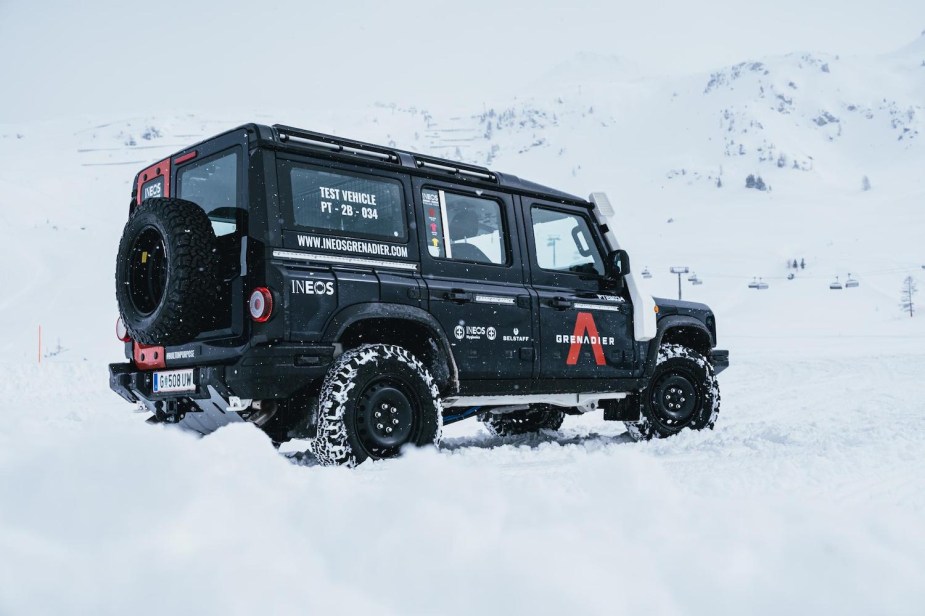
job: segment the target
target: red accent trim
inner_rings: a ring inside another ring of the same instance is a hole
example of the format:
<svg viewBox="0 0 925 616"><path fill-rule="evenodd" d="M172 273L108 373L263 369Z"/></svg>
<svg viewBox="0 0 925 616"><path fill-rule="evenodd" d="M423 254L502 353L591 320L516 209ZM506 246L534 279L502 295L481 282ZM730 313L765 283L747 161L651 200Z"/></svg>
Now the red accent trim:
<svg viewBox="0 0 925 616"><path fill-rule="evenodd" d="M586 334L592 339L591 344L595 359L597 365L605 365L605 357L599 334L591 313L587 312L579 312L577 316L573 336L578 339L571 344L568 356L566 361L567 365L574 365L577 363L582 345L580 341Z"/></svg>
<svg viewBox="0 0 925 616"><path fill-rule="evenodd" d="M272 315L273 307L273 296L269 289L265 287L257 287L251 292L251 299L256 292L262 295L264 300L264 308L260 315L255 316L252 311L249 310L251 317L255 322L262 323L268 321Z"/></svg>
<svg viewBox="0 0 925 616"><path fill-rule="evenodd" d="M194 150L194 151L189 152L178 157L172 160L174 165L179 165L195 158L198 156L198 151Z"/></svg>
<svg viewBox="0 0 925 616"><path fill-rule="evenodd" d="M132 340L125 327L120 315L116 320L116 335L119 340L123 342L129 342Z"/></svg>
<svg viewBox="0 0 925 616"><path fill-rule="evenodd" d="M164 346L148 346L135 342L133 346L133 358L136 365L139 369L148 370L166 367Z"/></svg>
<svg viewBox="0 0 925 616"><path fill-rule="evenodd" d="M147 182L155 178L162 176L164 177L164 197L171 197L170 172L170 158L161 161L141 171L137 176L136 195L136 205L140 205L142 201L142 186Z"/></svg>

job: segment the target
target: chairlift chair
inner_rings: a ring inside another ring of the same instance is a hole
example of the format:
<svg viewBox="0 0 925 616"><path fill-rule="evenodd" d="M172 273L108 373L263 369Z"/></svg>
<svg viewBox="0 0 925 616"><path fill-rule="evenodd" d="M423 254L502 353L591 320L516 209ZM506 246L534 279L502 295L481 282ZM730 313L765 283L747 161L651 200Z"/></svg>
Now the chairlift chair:
<svg viewBox="0 0 925 616"><path fill-rule="evenodd" d="M652 275L647 266L643 269L642 274L641 274L643 278L648 279L652 278Z"/></svg>
<svg viewBox="0 0 925 616"><path fill-rule="evenodd" d="M703 281L697 277L696 277L692 280L692 284L695 285L702 285L703 283Z"/></svg>
<svg viewBox="0 0 925 616"><path fill-rule="evenodd" d="M856 279L852 278L850 273L849 272L848 277L848 278L845 283L845 288L855 288L859 287L859 281Z"/></svg>
<svg viewBox="0 0 925 616"><path fill-rule="evenodd" d="M748 288L753 289L757 289L759 288L757 280L757 278L754 278L753 281L748 284Z"/></svg>
<svg viewBox="0 0 925 616"><path fill-rule="evenodd" d="M756 289L760 290L767 289L769 288L769 284L763 281L763 279L759 278Z"/></svg>
<svg viewBox="0 0 925 616"><path fill-rule="evenodd" d="M694 282L697 278L697 277L696 273L692 273L688 278L689 283L690 282Z"/></svg>
<svg viewBox="0 0 925 616"><path fill-rule="evenodd" d="M836 275L835 281L830 284L829 286L830 290L841 290L843 289L843 285L839 282L838 278Z"/></svg>

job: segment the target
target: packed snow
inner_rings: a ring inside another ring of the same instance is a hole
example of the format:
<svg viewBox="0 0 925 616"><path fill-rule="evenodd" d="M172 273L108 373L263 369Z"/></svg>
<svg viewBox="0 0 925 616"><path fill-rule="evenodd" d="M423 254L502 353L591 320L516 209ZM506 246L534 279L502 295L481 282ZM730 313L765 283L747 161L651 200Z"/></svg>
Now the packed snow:
<svg viewBox="0 0 925 616"><path fill-rule="evenodd" d="M901 284L908 275L924 283L925 37L890 55L858 58L803 53L757 60L690 77L649 79L617 58L585 57L555 68L520 99L484 109L409 109L387 104L358 109L203 113L107 118L66 118L22 125L0 124L0 323L0 392L5 410L0 428L0 614L331 613L366 610L387 614L486 613L759 613L920 614L925 601L925 313L911 318L900 309ZM621 425L597 416L568 417L561 431L499 440L471 421L445 427L443 445L351 470L294 462L295 443L278 452L258 429L240 423L201 439L171 428L153 427L108 389L106 363L122 360L122 345L115 340L114 261L135 171L191 143L246 121L280 122L483 164L578 194L605 189L619 211L613 226L654 295L676 297L678 281L668 267L688 265L704 284L681 280L684 298L707 302L717 313L720 347L730 349L732 366L719 376L723 403L715 430L646 443L632 443ZM760 176L767 190L746 188L747 175ZM829 290L851 274L859 287ZM755 291L747 284L759 276L769 288Z"/></svg>

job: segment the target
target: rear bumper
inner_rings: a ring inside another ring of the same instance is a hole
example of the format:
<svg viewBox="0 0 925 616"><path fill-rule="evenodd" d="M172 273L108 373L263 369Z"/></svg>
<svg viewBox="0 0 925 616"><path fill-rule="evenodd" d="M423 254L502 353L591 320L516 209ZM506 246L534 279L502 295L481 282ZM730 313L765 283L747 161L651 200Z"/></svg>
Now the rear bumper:
<svg viewBox="0 0 925 616"><path fill-rule="evenodd" d="M241 356L237 362L229 365L166 366L164 370L190 368L194 370L195 391L160 394L153 392L153 371L142 371L130 363L109 364L110 388L126 400L133 403L141 402L150 407L154 407L156 402L183 399L200 406L213 400L217 394L227 402L232 396L251 400L284 399L325 374L333 358L334 346L276 344L250 349Z"/></svg>
<svg viewBox="0 0 925 616"><path fill-rule="evenodd" d="M715 373L718 374L729 367L729 350L723 350L713 349L710 354L710 361L714 368Z"/></svg>

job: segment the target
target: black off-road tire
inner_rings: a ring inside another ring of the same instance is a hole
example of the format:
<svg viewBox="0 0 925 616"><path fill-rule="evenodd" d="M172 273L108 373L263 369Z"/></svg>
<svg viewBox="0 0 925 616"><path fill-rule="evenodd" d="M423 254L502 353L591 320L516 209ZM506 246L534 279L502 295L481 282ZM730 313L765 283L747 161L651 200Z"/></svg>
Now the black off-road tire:
<svg viewBox="0 0 925 616"><path fill-rule="evenodd" d="M154 345L178 344L190 341L208 325L214 299L219 290L217 278L216 240L209 217L193 202L171 198L153 198L146 200L135 209L124 228L118 251L116 270L116 295L121 317L131 338L143 344Z"/></svg>
<svg viewBox="0 0 925 616"><path fill-rule="evenodd" d="M656 368L647 388L639 393L641 413L639 422L626 422L627 431L633 439L638 441L672 436L687 428L694 430L713 429L720 407L720 395L718 382L712 364L701 354L685 346L676 344L662 344L659 348Z"/></svg>
<svg viewBox="0 0 925 616"><path fill-rule="evenodd" d="M370 458L379 459L397 456L404 445L425 446L439 444L442 430L442 408L437 385L426 366L405 348L387 344L368 344L345 352L334 362L324 379L318 401L317 431L313 443L313 452L321 464L354 466Z"/></svg>
<svg viewBox="0 0 925 616"><path fill-rule="evenodd" d="M491 434L498 437L504 437L537 432L541 430L551 430L556 431L561 427L566 413L560 408L551 405L541 404L532 405L528 410L510 412L502 414L484 413L479 415L479 419Z"/></svg>

